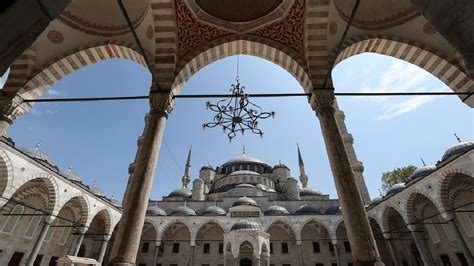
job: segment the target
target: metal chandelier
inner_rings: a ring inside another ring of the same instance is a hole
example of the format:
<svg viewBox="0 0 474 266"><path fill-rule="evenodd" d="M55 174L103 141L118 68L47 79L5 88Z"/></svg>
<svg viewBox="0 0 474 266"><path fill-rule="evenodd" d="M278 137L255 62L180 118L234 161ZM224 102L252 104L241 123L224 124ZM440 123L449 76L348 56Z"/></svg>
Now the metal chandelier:
<svg viewBox="0 0 474 266"><path fill-rule="evenodd" d="M232 93L231 98L219 100L215 105L210 102L206 102L206 109L210 109L211 111L216 112L212 122L210 122L203 124L203 129L208 128L221 127L231 141L239 131L243 135L245 131L249 131L262 137L264 133L258 127L258 119L266 119L270 117L274 118L275 112L272 111L268 112L264 112L261 107L251 102L248 95L244 91L246 87L240 85L238 73L239 63L239 59L237 56L237 73L236 84L231 84L230 92Z"/></svg>

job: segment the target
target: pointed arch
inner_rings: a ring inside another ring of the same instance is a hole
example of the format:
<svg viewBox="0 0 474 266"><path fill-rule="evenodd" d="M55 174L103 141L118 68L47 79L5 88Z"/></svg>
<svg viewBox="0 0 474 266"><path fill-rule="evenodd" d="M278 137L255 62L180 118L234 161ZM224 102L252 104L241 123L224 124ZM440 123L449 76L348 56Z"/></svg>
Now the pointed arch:
<svg viewBox="0 0 474 266"><path fill-rule="evenodd" d="M10 159L6 152L4 150L0 150L0 196L5 196L2 194L6 193L6 190L10 187L13 182L13 167ZM3 202L0 199L0 203Z"/></svg>

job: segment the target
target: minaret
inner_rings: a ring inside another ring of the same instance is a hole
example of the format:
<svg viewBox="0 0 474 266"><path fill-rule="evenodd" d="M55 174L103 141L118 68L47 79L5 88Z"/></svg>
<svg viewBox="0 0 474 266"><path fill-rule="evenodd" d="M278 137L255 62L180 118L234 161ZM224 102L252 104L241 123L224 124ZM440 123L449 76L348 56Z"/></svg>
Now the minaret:
<svg viewBox="0 0 474 266"><path fill-rule="evenodd" d="M186 189L191 180L189 176L189 172L191 165L191 151L192 147L190 147L188 154L187 160L186 162L184 175L182 178L182 187Z"/></svg>
<svg viewBox="0 0 474 266"><path fill-rule="evenodd" d="M300 176L299 178L302 184L303 188L306 188L308 184L308 177L305 173L304 165L301 154L298 143L297 145L298 161L300 172Z"/></svg>

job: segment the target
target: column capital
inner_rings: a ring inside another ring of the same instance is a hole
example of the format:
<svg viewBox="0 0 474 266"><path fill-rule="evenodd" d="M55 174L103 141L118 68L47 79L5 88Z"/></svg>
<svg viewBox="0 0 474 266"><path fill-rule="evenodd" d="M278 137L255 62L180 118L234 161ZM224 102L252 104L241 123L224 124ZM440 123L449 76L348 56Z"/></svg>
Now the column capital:
<svg viewBox="0 0 474 266"><path fill-rule="evenodd" d="M55 217L51 215L49 215L45 217L43 221L45 224L49 224L49 225L54 221Z"/></svg>
<svg viewBox="0 0 474 266"><path fill-rule="evenodd" d="M107 235L105 235L103 239L105 241L103 242L108 242L110 240L111 236Z"/></svg>
<svg viewBox="0 0 474 266"><path fill-rule="evenodd" d="M310 98L310 103L311 107L318 113L321 109L331 108L333 112L335 110L334 107L335 100L334 91L333 89L329 89L321 90L315 89L315 91L314 89Z"/></svg>
<svg viewBox="0 0 474 266"><path fill-rule="evenodd" d="M79 234L85 234L85 233L87 230L88 229L84 226L80 226L82 227L79 227L76 229Z"/></svg>
<svg viewBox="0 0 474 266"><path fill-rule="evenodd" d="M391 236L391 234L389 233L383 233L383 237L387 240L390 240Z"/></svg>
<svg viewBox="0 0 474 266"><path fill-rule="evenodd" d="M2 120L6 121L10 124L20 116L27 112L31 109L31 104L23 102L23 98L18 95L16 95L12 97L10 96L1 96L0 99L0 120Z"/></svg>
<svg viewBox="0 0 474 266"><path fill-rule="evenodd" d="M410 232L415 232L417 229L417 225L412 224L408 224L407 227L408 228Z"/></svg>
<svg viewBox="0 0 474 266"><path fill-rule="evenodd" d="M149 101L151 110L150 112L164 112L167 116L173 109L175 104L175 100L172 98L172 94L170 93L151 92L150 95Z"/></svg>

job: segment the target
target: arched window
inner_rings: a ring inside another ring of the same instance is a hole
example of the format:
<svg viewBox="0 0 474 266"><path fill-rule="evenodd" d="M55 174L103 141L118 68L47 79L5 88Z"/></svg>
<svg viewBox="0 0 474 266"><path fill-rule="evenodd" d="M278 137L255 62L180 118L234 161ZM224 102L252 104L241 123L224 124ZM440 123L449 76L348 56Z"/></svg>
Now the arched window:
<svg viewBox="0 0 474 266"><path fill-rule="evenodd" d="M20 205L16 205L10 213L12 215L8 216L8 217L4 225L3 224L2 232L5 233L10 234L14 229L17 223L21 217L20 214L22 214L24 209L24 207Z"/></svg>
<svg viewBox="0 0 474 266"><path fill-rule="evenodd" d="M51 239L54 233L55 227L56 229L55 225L58 225L58 220L56 220L51 224L53 225L49 228L44 240L45 242L49 242Z"/></svg>
<svg viewBox="0 0 474 266"><path fill-rule="evenodd" d="M41 217L41 212L37 211L35 211L32 216L29 223L24 235L25 238L32 238L34 235L40 223L42 216Z"/></svg>
<svg viewBox="0 0 474 266"><path fill-rule="evenodd" d="M68 225L73 225L68 222L64 222L64 226L59 239L58 244L59 245L64 245L66 242L69 235L69 234L71 227L68 227Z"/></svg>

